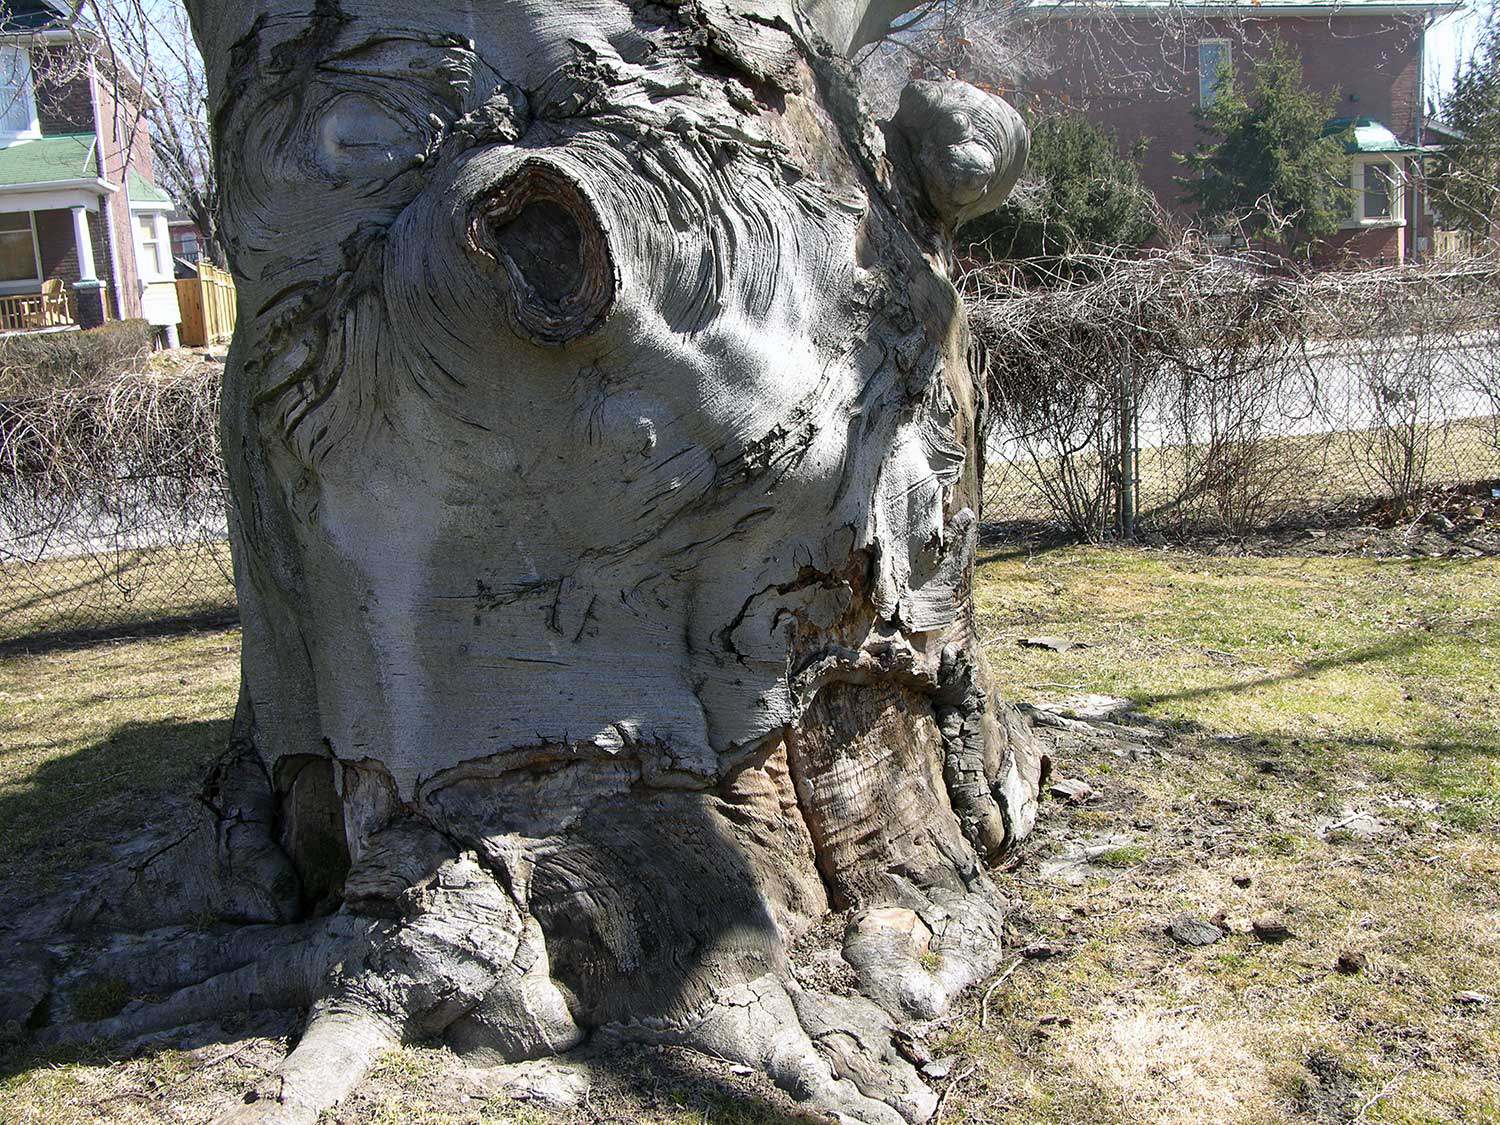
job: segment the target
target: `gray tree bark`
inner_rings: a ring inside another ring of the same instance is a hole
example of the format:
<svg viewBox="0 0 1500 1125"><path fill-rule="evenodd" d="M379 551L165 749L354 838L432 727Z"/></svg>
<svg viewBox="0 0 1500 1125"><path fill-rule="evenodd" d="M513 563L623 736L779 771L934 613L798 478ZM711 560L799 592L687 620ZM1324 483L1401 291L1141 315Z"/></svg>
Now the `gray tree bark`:
<svg viewBox="0 0 1500 1125"><path fill-rule="evenodd" d="M225 235L242 310L224 386L222 436L238 516L232 534L245 641L235 748L208 789L205 822L90 900L77 923L138 930L212 911L254 926L227 938L177 936L168 996L101 1025L57 1023L52 1039L133 1033L232 1004L311 1005L306 1032L274 1081L231 1119L307 1122L354 1087L383 1045L437 1036L482 1061L530 1058L615 1039L687 1044L758 1068L814 1107L867 1122L925 1121L936 1101L891 1038L900 1021L931 1018L998 963L1003 902L986 872L1031 829L1041 760L1025 728L996 698L974 631L970 592L981 480L982 367L949 276L953 226L1000 203L1025 163L1026 131L1008 105L961 83L914 83L884 129L865 115L846 56L905 5L844 0L428 0L197 0L191 6L212 89ZM792 945L836 913L860 994L836 997L799 982ZM138 942L110 955L138 965Z"/></svg>

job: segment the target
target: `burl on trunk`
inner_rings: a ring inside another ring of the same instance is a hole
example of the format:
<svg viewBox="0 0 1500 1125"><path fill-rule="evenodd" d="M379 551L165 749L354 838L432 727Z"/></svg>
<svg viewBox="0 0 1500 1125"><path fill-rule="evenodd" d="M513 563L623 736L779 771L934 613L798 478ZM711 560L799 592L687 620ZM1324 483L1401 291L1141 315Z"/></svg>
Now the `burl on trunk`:
<svg viewBox="0 0 1500 1125"><path fill-rule="evenodd" d="M190 5L210 74L226 233L242 309L224 386L222 436L237 514L232 534L245 639L236 744L208 790L205 829L98 899L88 921L127 929L193 915L204 902L258 934L206 940L184 990L103 1024L53 1028L59 1038L179 1022L207 1005L312 1003L307 1031L264 1096L235 1112L251 1121L307 1121L353 1087L381 1046L434 1035L482 1060L517 1060L620 1039L688 1044L762 1069L795 1096L859 1122L925 1121L936 1100L891 1042L900 1021L930 1018L998 962L1003 904L985 871L1030 830L1041 761L1028 732L996 699L972 626L971 586L981 468L982 367L950 277L952 227L999 204L1025 163L1026 129L1006 104L959 82L913 83L884 128L865 114L847 57L904 6L842 0L425 0L198 0ZM844 954L863 996L832 996L800 985L789 947L831 912L844 912Z"/></svg>

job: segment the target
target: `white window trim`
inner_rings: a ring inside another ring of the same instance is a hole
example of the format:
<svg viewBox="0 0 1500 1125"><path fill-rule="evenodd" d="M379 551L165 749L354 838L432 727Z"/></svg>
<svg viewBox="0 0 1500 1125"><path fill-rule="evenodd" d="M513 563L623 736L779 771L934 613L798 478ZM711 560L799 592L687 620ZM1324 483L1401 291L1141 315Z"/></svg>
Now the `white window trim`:
<svg viewBox="0 0 1500 1125"><path fill-rule="evenodd" d="M1352 191L1352 216L1341 225L1345 229L1390 228L1406 226L1405 205L1408 183L1408 176L1397 154L1370 154L1352 157L1350 184ZM1383 217L1366 217L1364 212L1365 200L1365 172L1371 164L1384 163L1392 167L1395 173L1391 198L1391 215Z"/></svg>
<svg viewBox="0 0 1500 1125"><path fill-rule="evenodd" d="M28 217L31 231L35 276L30 279L0 282L0 296L39 293L42 282L39 245L35 215L33 211L28 210L23 212L4 212L8 214L25 213Z"/></svg>
<svg viewBox="0 0 1500 1125"><path fill-rule="evenodd" d="M25 93L29 110L30 123L27 129L19 131L0 130L0 147L6 147L16 142L41 138L41 134L35 84L35 76L29 46L17 43L0 43L0 51L14 49L25 59L26 75L26 86Z"/></svg>
<svg viewBox="0 0 1500 1125"><path fill-rule="evenodd" d="M1213 102L1204 98L1204 76L1202 72L1203 53L1202 49L1204 45L1217 45L1223 48L1223 61L1233 73L1233 51L1231 39L1214 37L1197 39L1198 51L1198 104L1200 108L1208 108Z"/></svg>
<svg viewBox="0 0 1500 1125"><path fill-rule="evenodd" d="M143 209L132 210L131 222L137 267L137 274L143 286L172 280L171 264L172 260L170 240L165 244L165 254L169 269L164 273L160 271L160 255L149 255L140 225L139 220L149 216L152 222L153 232L152 240L159 243L161 223L157 222L162 213ZM148 264L152 267L148 272L147 268Z"/></svg>

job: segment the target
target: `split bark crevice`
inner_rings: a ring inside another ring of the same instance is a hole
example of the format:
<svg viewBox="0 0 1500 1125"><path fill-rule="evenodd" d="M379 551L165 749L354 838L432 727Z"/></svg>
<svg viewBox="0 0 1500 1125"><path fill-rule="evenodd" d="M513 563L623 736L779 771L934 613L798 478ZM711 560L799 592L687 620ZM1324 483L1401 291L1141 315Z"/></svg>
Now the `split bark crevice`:
<svg viewBox="0 0 1500 1125"><path fill-rule="evenodd" d="M231 1121L306 1122L350 1092L383 1048L437 1037L482 1063L531 1058L623 1040L687 1045L761 1070L796 1097L857 1122L925 1121L937 1102L893 1040L904 1022L929 1020L999 963L1004 902L988 873L1030 832L1042 762L1028 730L997 698L972 621L983 382L948 268L952 226L1002 200L1025 159L1025 128L1006 104L958 83L919 84L882 132L865 112L843 53L897 6L787 0L517 6L438 0L420 13L384 0L261 0L252 6L197 0L193 17L211 74L224 215L243 313L225 379L222 433L236 509L232 538L244 631L243 685L234 746L202 802L202 819L72 909L78 956L54 981L37 1037L53 1043L136 1036L233 1008L310 1006L306 1031L276 1076L230 1113ZM833 913L845 919L842 949L859 994L838 996L801 985L791 950ZM67 995L116 969L133 990L162 995L92 1024L69 1017ZM157 976L124 966L154 949L177 968ZM184 930L202 912L249 929Z"/></svg>

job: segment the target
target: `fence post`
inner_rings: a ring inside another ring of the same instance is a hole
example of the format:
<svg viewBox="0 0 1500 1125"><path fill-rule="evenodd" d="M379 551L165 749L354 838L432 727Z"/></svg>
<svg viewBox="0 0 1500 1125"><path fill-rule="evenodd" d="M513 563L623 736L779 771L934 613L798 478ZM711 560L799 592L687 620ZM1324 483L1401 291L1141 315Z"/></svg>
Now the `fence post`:
<svg viewBox="0 0 1500 1125"><path fill-rule="evenodd" d="M1119 532L1121 539L1127 541L1134 538L1138 481L1137 476L1137 432L1133 350L1127 342L1120 376L1118 397L1119 451L1120 455L1118 500Z"/></svg>

